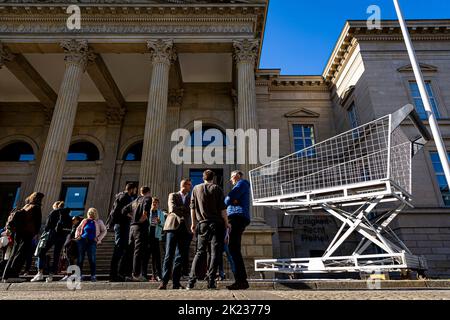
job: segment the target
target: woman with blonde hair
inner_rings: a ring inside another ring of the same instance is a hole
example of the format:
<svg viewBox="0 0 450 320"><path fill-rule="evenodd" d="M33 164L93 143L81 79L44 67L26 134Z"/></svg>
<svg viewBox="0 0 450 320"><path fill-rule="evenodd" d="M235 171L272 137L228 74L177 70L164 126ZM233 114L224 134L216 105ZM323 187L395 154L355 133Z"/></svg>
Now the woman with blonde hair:
<svg viewBox="0 0 450 320"><path fill-rule="evenodd" d="M53 275L57 273L58 271L59 262L64 243L71 230L72 222L71 223L70 209L64 207L64 201L58 201L53 204L53 209L50 213L47 219L44 230L39 240L35 254L37 256L38 272L30 282L42 281L44 278L44 271L46 263L46 256L48 251L54 246L53 255L53 260L51 268L49 271L49 275L45 281L50 282L53 280Z"/></svg>
<svg viewBox="0 0 450 320"><path fill-rule="evenodd" d="M94 208L90 208L87 212L87 218L84 219L78 227L76 231L75 238L77 239L78 251L78 257L77 262L81 273L85 256L87 252L87 254L91 272L91 281L96 282L96 249L106 235L107 231L106 227L102 220L98 219L98 211Z"/></svg>

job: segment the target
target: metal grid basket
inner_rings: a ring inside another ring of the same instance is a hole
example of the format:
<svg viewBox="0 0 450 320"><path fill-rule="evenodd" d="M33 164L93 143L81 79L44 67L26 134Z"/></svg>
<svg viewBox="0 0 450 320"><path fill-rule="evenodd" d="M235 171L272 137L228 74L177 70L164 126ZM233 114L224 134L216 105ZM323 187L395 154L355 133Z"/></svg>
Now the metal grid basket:
<svg viewBox="0 0 450 320"><path fill-rule="evenodd" d="M264 166L250 172L253 200L255 206L274 206L283 208L296 207L307 207L326 202L341 203L352 203L381 194L396 197L400 194L410 199L411 191L411 159L413 155L413 144L418 137L409 138L400 125L407 117L415 114L414 107L407 105L396 113L391 114L307 148ZM390 198L385 196L386 201Z"/></svg>

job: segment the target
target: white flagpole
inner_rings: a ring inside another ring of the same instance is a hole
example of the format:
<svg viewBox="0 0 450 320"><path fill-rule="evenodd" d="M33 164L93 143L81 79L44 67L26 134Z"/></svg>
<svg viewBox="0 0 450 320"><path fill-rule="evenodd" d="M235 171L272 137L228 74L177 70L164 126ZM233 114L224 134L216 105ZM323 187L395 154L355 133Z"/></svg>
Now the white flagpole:
<svg viewBox="0 0 450 320"><path fill-rule="evenodd" d="M403 16L398 0L393 0L400 24L411 63L417 83L424 106L435 143L441 161L448 186L450 187L450 166L448 157L444 142L443 141L441 133L439 129L437 120L432 108L421 69L419 65L406 23Z"/></svg>

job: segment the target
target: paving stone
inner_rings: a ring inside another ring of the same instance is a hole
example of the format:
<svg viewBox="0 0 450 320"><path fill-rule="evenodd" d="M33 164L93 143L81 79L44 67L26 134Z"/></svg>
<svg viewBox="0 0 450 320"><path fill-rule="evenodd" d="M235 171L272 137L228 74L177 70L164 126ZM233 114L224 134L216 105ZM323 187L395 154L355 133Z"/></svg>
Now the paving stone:
<svg viewBox="0 0 450 320"><path fill-rule="evenodd" d="M123 291L111 290L98 290L94 291L84 290L79 290L75 291L66 291L62 292L48 291L43 292L37 291L12 291L7 294L0 295L0 300L40 300L44 299L49 300L111 300L167 300L174 301L175 306L181 300L193 300L200 301L225 300L234 301L239 300L243 301L250 300L343 300L450 300L450 290L370 290L356 291L348 290L322 291L318 290L288 291L250 291L204 290L180 291L170 290L166 291L150 290L127 290Z"/></svg>

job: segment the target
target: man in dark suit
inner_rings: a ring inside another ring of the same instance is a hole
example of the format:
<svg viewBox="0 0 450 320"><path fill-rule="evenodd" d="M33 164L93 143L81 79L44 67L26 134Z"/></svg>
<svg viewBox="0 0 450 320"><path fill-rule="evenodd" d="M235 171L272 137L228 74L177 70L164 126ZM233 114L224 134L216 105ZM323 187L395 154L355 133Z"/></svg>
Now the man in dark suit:
<svg viewBox="0 0 450 320"><path fill-rule="evenodd" d="M161 290L165 290L169 281L173 265L173 289L184 289L180 283L182 272L183 264L188 263L189 255L189 248L192 237L190 229L191 222L190 219L190 192L192 187L192 183L190 179L181 180L180 191L169 195L168 206L169 212L164 227L164 231L166 231L166 249L163 267L162 281L159 288Z"/></svg>

